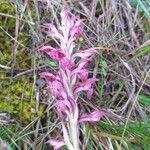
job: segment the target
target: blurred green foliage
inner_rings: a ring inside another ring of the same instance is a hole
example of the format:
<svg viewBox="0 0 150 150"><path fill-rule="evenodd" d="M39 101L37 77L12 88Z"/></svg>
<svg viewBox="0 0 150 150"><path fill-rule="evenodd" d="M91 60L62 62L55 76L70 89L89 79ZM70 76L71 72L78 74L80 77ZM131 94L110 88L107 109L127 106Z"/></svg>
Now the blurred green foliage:
<svg viewBox="0 0 150 150"><path fill-rule="evenodd" d="M150 21L150 9L149 11L150 1L148 0L129 0L129 1L133 7L137 7L138 5L138 11L144 13L144 14Z"/></svg>
<svg viewBox="0 0 150 150"><path fill-rule="evenodd" d="M120 141L122 139L127 142L129 147L136 149L138 146L139 150L148 150L150 146L150 142L149 144L150 139L149 132L150 124L150 120L149 120L146 122L140 121L140 120L133 123L128 123L124 137L122 137L122 134L124 129L124 125L110 125L109 123L105 122L101 122L97 123L97 130L99 131L103 131L103 132L108 134L112 140L117 140L116 137L116 136L119 137ZM130 138L134 138L134 142L129 140ZM100 137L100 134L99 135Z"/></svg>
<svg viewBox="0 0 150 150"><path fill-rule="evenodd" d="M140 95L139 95L138 99L141 104L145 106L150 106L150 96L149 96L142 94Z"/></svg>

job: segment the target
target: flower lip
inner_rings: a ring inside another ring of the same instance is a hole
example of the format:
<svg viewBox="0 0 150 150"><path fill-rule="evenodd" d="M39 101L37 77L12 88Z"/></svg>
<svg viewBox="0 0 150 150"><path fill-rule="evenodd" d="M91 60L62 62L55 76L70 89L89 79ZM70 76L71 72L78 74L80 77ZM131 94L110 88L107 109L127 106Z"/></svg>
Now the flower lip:
<svg viewBox="0 0 150 150"><path fill-rule="evenodd" d="M65 144L64 140L59 140L51 139L46 142L47 143L53 146L54 148L54 150L59 150L62 146L66 145Z"/></svg>
<svg viewBox="0 0 150 150"><path fill-rule="evenodd" d="M90 113L82 114L79 118L79 123L88 121L89 122L96 122L100 120L100 119L106 115L106 112L98 110L96 110Z"/></svg>
<svg viewBox="0 0 150 150"><path fill-rule="evenodd" d="M48 72L43 72L39 74L42 78L44 78L49 81L52 82L56 80L56 76L55 76L52 74Z"/></svg>
<svg viewBox="0 0 150 150"><path fill-rule="evenodd" d="M58 30L54 24L50 23L46 23L43 25L47 28L48 28L49 33L51 36L52 37L63 41L63 36Z"/></svg>
<svg viewBox="0 0 150 150"><path fill-rule="evenodd" d="M88 79L82 83L80 83L77 85L76 86L74 90L74 93L75 95L82 91L88 91L92 88L92 84L96 82L97 81L99 80L95 78L90 78Z"/></svg>
<svg viewBox="0 0 150 150"><path fill-rule="evenodd" d="M60 48L54 48L50 46L44 46L38 50L45 52L50 56L48 57L50 57L54 60L58 61L65 57L65 55Z"/></svg>
<svg viewBox="0 0 150 150"><path fill-rule="evenodd" d="M65 99L61 99L57 100L56 107L58 114L61 118L67 117L65 116L67 115L66 112L72 113L75 109L76 103L76 102L68 97L68 99L64 100Z"/></svg>
<svg viewBox="0 0 150 150"><path fill-rule="evenodd" d="M65 57L63 58L59 61L59 63L61 68L66 69L67 69L71 70L74 66L74 65L71 61L71 60Z"/></svg>
<svg viewBox="0 0 150 150"><path fill-rule="evenodd" d="M78 57L83 59L87 59L89 57L93 55L98 54L97 50L90 48L92 49L82 50L81 50L72 55L72 59L75 60L77 59L75 58L79 58Z"/></svg>

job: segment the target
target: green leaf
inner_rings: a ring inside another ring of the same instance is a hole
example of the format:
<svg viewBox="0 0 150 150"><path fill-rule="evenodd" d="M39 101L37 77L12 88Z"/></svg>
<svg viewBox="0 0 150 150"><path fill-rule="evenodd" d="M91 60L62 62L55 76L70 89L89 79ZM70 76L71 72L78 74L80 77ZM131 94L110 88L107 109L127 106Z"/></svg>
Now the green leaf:
<svg viewBox="0 0 150 150"><path fill-rule="evenodd" d="M130 0L131 6L132 4L135 8L138 4L139 10L138 8L139 12L144 12L145 16L150 20L150 14L149 7L149 3L150 1L148 0Z"/></svg>
<svg viewBox="0 0 150 150"><path fill-rule="evenodd" d="M144 57L146 55L150 54L150 46L147 46L145 47L137 53L136 57Z"/></svg>
<svg viewBox="0 0 150 150"><path fill-rule="evenodd" d="M131 60L132 60L139 57L143 57L149 54L150 54L150 46L145 46L145 47L135 53L130 59Z"/></svg>
<svg viewBox="0 0 150 150"><path fill-rule="evenodd" d="M103 59L100 60L101 73L104 77L106 76L106 72L105 68L107 67L107 62Z"/></svg>
<svg viewBox="0 0 150 150"><path fill-rule="evenodd" d="M139 95L138 99L139 97L139 102L144 105L146 106L150 105L150 96L143 95Z"/></svg>
<svg viewBox="0 0 150 150"><path fill-rule="evenodd" d="M57 63L55 63L55 62L48 59L46 59L45 62L45 64L47 64L51 66L52 67L57 67Z"/></svg>

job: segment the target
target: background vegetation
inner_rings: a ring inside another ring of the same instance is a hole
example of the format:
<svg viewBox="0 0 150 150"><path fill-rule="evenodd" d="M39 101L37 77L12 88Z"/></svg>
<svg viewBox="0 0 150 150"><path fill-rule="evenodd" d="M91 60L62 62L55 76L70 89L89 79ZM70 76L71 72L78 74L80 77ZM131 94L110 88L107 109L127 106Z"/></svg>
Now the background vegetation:
<svg viewBox="0 0 150 150"><path fill-rule="evenodd" d="M80 103L81 109L87 111L94 106L107 111L107 117L95 125L90 125L86 124L83 128L85 132L85 138L81 138L87 150L150 150L150 73L150 1L148 0L93 0L85 0L81 1L73 0L67 0L73 14L80 16L83 20L83 26L86 34L79 40L77 46L85 49L89 47L99 47L99 57L96 57L90 67L95 69L90 73L96 75L99 81L95 86L95 91L92 98L89 102L84 96L80 97ZM0 149L17 150L42 150L53 149L45 142L50 138L61 133L57 131L60 127L59 121L54 110L54 100L46 88L45 81L39 78L39 73L44 70L48 70L53 72L57 71L57 64L51 61L37 51L42 46L52 42L46 30L42 25L47 22L53 22L59 25L59 14L63 1L59 0L1 0L0 3Z"/></svg>

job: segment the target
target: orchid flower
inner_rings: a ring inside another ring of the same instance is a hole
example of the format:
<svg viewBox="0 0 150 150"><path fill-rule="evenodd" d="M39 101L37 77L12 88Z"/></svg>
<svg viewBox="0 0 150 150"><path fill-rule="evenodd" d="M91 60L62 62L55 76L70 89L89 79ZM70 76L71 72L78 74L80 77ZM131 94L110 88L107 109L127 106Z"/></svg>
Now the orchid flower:
<svg viewBox="0 0 150 150"><path fill-rule="evenodd" d="M63 140L52 140L52 139L46 142L50 144L54 147L54 150L59 150L63 145L64 147L65 143Z"/></svg>
<svg viewBox="0 0 150 150"><path fill-rule="evenodd" d="M105 117L105 112L100 111L96 110L90 113L85 113L80 116L80 112L78 106L78 98L80 93L84 91L87 93L88 98L92 96L93 92L93 84L99 80L94 77L89 79L88 75L88 71L87 66L91 56L98 54L95 49L91 48L87 50L75 50L75 43L78 38L82 35L83 31L81 26L82 20L77 17L71 16L70 11L67 4L65 4L62 9L61 14L61 25L57 27L52 24L45 24L51 37L57 41L59 47L52 47L48 45L44 46L38 50L42 51L40 52L45 52L49 57L58 63L58 67L59 69L57 74L53 74L49 72L40 73L40 76L46 80L48 88L52 95L57 99L55 104L57 113L62 123L63 137L64 141L56 140L49 140L48 142L53 146L55 150L59 149L61 146L66 145L69 150L80 150L79 141L79 124L86 121L91 122L99 121L104 115Z"/></svg>
<svg viewBox="0 0 150 150"><path fill-rule="evenodd" d="M79 123L87 121L91 122L95 122L100 120L104 115L105 117L105 112L97 110L93 111L93 112L81 115L79 119Z"/></svg>

